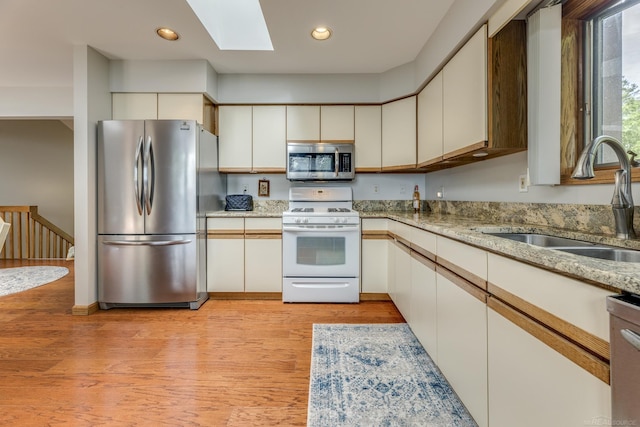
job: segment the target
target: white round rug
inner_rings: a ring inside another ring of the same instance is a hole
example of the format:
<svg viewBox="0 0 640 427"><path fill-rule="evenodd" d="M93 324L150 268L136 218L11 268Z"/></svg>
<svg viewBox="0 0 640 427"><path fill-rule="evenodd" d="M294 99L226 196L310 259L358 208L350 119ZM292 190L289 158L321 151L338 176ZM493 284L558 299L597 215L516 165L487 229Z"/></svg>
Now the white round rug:
<svg viewBox="0 0 640 427"><path fill-rule="evenodd" d="M61 278L68 274L69 270L65 267L51 266L35 266L31 267L21 267L0 269L0 296L8 295L26 290L46 284Z"/></svg>

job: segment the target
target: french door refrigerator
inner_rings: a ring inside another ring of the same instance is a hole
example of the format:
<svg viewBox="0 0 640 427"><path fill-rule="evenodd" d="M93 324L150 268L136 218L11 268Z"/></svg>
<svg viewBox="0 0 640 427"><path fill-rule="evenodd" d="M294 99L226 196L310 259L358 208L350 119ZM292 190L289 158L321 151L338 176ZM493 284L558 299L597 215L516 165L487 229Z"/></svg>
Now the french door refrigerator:
<svg viewBox="0 0 640 427"><path fill-rule="evenodd" d="M98 122L97 168L98 256L98 302L102 309L126 306L173 306L197 309L207 300L206 281L206 211L221 209L227 182L218 172L217 139L194 121L170 120L109 120Z"/></svg>

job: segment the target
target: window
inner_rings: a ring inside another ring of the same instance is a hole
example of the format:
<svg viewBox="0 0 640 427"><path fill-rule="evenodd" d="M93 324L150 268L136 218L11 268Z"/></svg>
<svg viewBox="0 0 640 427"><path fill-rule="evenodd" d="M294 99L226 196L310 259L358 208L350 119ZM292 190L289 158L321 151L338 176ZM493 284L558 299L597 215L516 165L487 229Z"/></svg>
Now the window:
<svg viewBox="0 0 640 427"><path fill-rule="evenodd" d="M602 134L610 135L619 140L627 150L640 154L640 0L628 1L619 2L601 12L586 22L587 45L585 59L586 81L584 86L587 105L592 105L591 110L585 108L585 143ZM617 158L609 147L602 146L597 159L598 164L618 163Z"/></svg>

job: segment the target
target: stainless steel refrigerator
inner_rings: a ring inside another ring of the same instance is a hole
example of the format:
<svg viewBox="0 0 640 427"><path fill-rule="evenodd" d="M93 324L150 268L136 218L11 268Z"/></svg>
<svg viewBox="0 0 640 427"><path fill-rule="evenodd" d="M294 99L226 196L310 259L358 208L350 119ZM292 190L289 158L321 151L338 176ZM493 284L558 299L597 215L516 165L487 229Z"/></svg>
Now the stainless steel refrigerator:
<svg viewBox="0 0 640 427"><path fill-rule="evenodd" d="M197 309L207 300L206 281L206 211L221 210L226 190L225 176L218 173L217 138L194 121L170 120L111 120L98 122L97 168L98 256L98 301L102 309L127 306L173 306Z"/></svg>

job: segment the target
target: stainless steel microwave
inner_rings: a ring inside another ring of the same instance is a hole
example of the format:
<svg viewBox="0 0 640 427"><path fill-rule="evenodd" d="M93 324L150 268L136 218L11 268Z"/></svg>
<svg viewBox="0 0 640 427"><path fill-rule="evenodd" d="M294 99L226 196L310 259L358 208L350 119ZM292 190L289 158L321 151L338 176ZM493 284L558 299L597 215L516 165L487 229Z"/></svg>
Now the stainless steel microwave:
<svg viewBox="0 0 640 427"><path fill-rule="evenodd" d="M301 181L353 180L355 173L355 158L354 156L355 148L353 143L309 142L287 142L287 179Z"/></svg>

